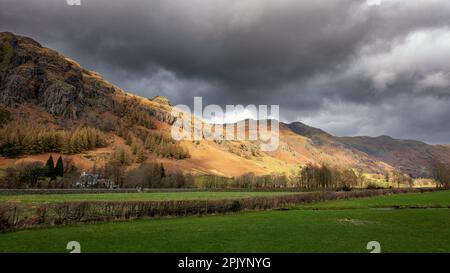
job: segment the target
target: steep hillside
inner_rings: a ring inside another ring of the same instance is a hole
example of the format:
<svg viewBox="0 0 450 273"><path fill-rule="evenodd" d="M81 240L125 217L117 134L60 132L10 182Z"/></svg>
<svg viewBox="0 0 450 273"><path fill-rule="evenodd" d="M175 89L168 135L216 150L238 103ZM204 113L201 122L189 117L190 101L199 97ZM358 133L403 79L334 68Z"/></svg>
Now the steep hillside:
<svg viewBox="0 0 450 273"><path fill-rule="evenodd" d="M438 145L429 145L420 141L408 140L402 140L394 139L388 136L382 136L378 137L349 137L335 138L339 141L350 147L366 153L370 156L387 163L401 170L406 173L409 173L417 177L425 176L429 175L430 167L435 161L450 162L450 150L448 146Z"/></svg>
<svg viewBox="0 0 450 273"><path fill-rule="evenodd" d="M388 136L370 137L365 136L357 137L336 137L329 134L320 129L308 126L299 122L295 122L287 125L290 128L295 132L301 135L310 138L317 146L334 146L349 150L366 155L375 160L381 161L402 171L416 177L429 176L430 165L436 161L450 162L450 150L448 145L430 145L423 142L412 140L401 140L392 138Z"/></svg>
<svg viewBox="0 0 450 273"><path fill-rule="evenodd" d="M111 153L116 145L122 145L131 150L136 148L135 142L144 147L147 160L159 160L170 170L179 170L196 174L211 174L225 176L236 176L251 172L258 174L283 173L289 174L299 171L299 166L309 163L324 163L360 169L366 172L383 173L397 167L415 175L425 174L432 159L444 160L450 162L449 146L433 146L418 142L395 140L387 137L373 138L337 138L323 131L298 122L290 124L280 123L280 144L276 152L262 152L257 141L185 141L181 143L172 143L169 133L175 118L171 115L172 105L166 98L160 96L150 99L137 96L127 92L103 79L100 74L84 69L76 62L51 49L45 48L32 39L8 33L0 33L0 107L11 114L9 124L23 121L54 130L70 130L83 126L93 127L105 133L108 140L106 146L100 149L71 155L83 170L92 168L96 162ZM33 159L44 160L46 157L38 154L24 154L17 158L0 158L0 170L20 160ZM170 146L163 152L151 145L147 145L149 135L151 140L155 139ZM189 156L180 156L174 155L180 148L188 150Z"/></svg>

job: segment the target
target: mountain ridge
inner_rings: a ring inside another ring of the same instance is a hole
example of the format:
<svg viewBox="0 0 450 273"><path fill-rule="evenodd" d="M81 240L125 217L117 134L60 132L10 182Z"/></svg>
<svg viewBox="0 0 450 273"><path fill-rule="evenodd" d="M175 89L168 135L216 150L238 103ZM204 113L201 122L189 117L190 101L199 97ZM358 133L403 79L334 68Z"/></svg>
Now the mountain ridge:
<svg viewBox="0 0 450 273"><path fill-rule="evenodd" d="M124 123L126 128L151 131L155 130L167 133L175 119L171 114L172 105L166 97L158 96L152 99L140 97L125 91L103 79L99 73L86 70L75 61L53 50L44 47L33 39L8 32L1 32L0 37L0 105L12 112L15 118L26 118L35 122L63 128L68 128L81 124L86 124L108 131L102 123L109 118L112 123ZM450 162L450 146L442 145L436 146L413 140L397 140L388 136L370 137L336 137L321 129L309 126L300 122L284 123L280 122L280 146L276 152L260 152L257 144L249 141L230 141L222 143L211 141L203 141L199 143L185 141L181 144L189 150L191 157L184 160L176 160L155 157L169 167L195 173L234 176L249 172L260 174L295 171L298 167L308 163L327 164L336 164L364 170L373 173L381 173L398 169L417 177L429 175L429 166L435 160ZM110 137L118 141L115 133Z"/></svg>

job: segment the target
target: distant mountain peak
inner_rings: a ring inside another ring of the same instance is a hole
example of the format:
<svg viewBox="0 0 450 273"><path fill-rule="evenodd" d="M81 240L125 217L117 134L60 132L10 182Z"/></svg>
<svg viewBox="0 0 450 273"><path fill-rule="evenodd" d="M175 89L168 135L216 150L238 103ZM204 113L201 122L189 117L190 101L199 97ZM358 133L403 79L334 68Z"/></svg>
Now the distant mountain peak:
<svg viewBox="0 0 450 273"><path fill-rule="evenodd" d="M331 135L321 129L309 126L301 122L297 121L285 125L293 131L298 134L306 137L311 138L315 136L331 136Z"/></svg>

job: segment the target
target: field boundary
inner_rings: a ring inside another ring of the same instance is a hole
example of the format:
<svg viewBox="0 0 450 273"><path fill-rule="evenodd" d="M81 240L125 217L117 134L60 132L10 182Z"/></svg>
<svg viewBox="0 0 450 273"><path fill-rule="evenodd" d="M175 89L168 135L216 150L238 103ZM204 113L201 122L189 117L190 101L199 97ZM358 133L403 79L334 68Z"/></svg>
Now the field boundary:
<svg viewBox="0 0 450 273"><path fill-rule="evenodd" d="M133 188L126 188L122 189L0 189L0 195L34 195L57 194L88 194L111 193L149 193L172 192L313 192L312 190L310 191L299 188L226 188L222 189L218 188L153 188L147 188L140 190Z"/></svg>
<svg viewBox="0 0 450 273"><path fill-rule="evenodd" d="M441 190L435 188L421 189L395 189L361 190L346 192L313 192L289 195L268 197L254 197L231 200L195 200L131 201L89 201L48 203L37 205L28 205L20 203L0 203L0 232L31 228L73 224L128 220L146 218L169 217L231 213L243 211L252 211L274 209L278 209L293 205L331 200L341 200L386 195L391 194L431 192Z"/></svg>
<svg viewBox="0 0 450 273"><path fill-rule="evenodd" d="M318 190L309 190L301 188L291 187L293 188L272 188L267 188L146 188L139 190L135 188L107 189L94 188L88 189L67 188L65 189L0 189L0 195L36 195L59 194L90 194L113 193L153 193L176 192L315 192ZM425 188L414 188L412 189L420 190L439 189L437 188ZM410 190L410 188L389 188L396 190ZM365 189L353 189L356 191L367 190ZM331 188L325 191L333 191ZM333 190L338 192L338 189Z"/></svg>

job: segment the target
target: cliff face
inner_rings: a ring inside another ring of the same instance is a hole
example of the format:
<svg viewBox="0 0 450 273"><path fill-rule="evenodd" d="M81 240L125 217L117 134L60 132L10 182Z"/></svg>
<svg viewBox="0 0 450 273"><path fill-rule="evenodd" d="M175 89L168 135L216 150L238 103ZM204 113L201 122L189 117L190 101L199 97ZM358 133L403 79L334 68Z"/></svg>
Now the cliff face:
<svg viewBox="0 0 450 273"><path fill-rule="evenodd" d="M51 115L75 120L91 112L115 111L126 99L135 99L138 103L138 107L161 122L172 123L174 118L170 115L170 103L166 98L159 96L152 100L141 98L125 92L102 78L98 73L86 70L77 63L53 50L43 47L37 42L29 38L15 35L4 31L0 36L0 103L7 107L14 108L27 103L41 107Z"/></svg>
<svg viewBox="0 0 450 273"><path fill-rule="evenodd" d="M4 105L13 108L25 103L32 103L42 107L52 115L76 119L83 112L84 108L94 106L96 99L102 99L111 105L112 100L107 98L109 94L113 94L116 90L112 85L98 79L97 75L82 68L75 62L50 49L42 47L38 42L28 38L14 35L10 33L0 33L0 102Z"/></svg>

